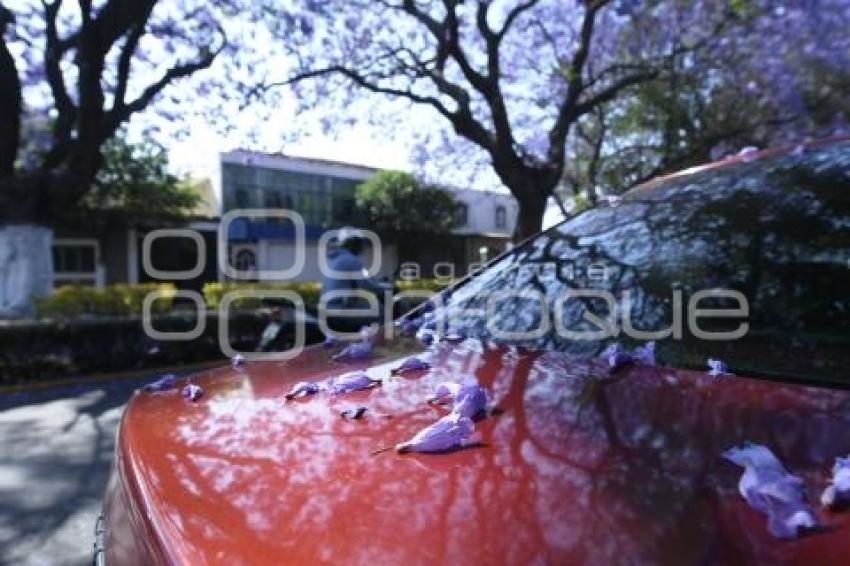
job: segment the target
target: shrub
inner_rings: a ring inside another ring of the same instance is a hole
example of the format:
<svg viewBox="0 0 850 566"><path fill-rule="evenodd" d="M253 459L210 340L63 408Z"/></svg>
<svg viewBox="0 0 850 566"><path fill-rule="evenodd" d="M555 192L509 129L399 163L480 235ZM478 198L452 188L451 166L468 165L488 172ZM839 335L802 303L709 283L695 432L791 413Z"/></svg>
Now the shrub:
<svg viewBox="0 0 850 566"><path fill-rule="evenodd" d="M447 287L449 283L443 280L433 279L416 279L418 280L406 281L397 281L396 284L397 288L401 291L422 290L431 291L436 293Z"/></svg>
<svg viewBox="0 0 850 566"><path fill-rule="evenodd" d="M119 371L187 364L224 358L219 343L219 316L215 310L200 313L206 320L203 333L197 339L186 341L158 341L147 336L139 316L97 316L68 319L0 321L0 386L32 381L109 371ZM240 351L253 351L272 317L267 310L258 311L238 310L227 314L228 341L233 348ZM154 328L162 332L185 332L195 327L199 313L189 309L154 315L151 321ZM307 320L304 339L308 345L324 339L314 321ZM281 329L281 340L288 340L294 333L290 327Z"/></svg>
<svg viewBox="0 0 850 566"><path fill-rule="evenodd" d="M110 285L100 289L88 286L72 285L57 288L50 296L35 300L37 316L41 318L69 318L85 315L141 315L144 297L156 289L166 294L152 303L152 311L156 313L168 312L172 306L175 288L173 284L165 283L163 284L137 284L133 285L123 284Z"/></svg>
<svg viewBox="0 0 850 566"><path fill-rule="evenodd" d="M318 304L321 291L321 283L313 282L300 283L296 282L265 282L261 283L208 283L204 285L203 290L204 299L208 308L217 309L226 293L233 291L257 290L270 291L278 290L293 291L301 297L308 309L315 309ZM243 309L254 309L266 305L279 303L288 305L289 301L285 299L244 297L236 299L231 303L232 308Z"/></svg>
<svg viewBox="0 0 850 566"><path fill-rule="evenodd" d="M175 286L169 283L146 283L142 284L117 284L98 289L90 286L70 285L57 288L50 296L35 300L38 318L72 318L84 315L141 315L145 295L157 289L166 294L152 304L152 313L169 313L173 305ZM316 310L322 289L319 282L262 282L257 283L206 283L203 288L203 297L208 308L217 309L225 293L236 290L283 290L296 292L302 299L309 310ZM395 284L400 291L423 290L437 292L445 288L446 284L435 279L422 279L414 281L400 281ZM234 300L232 307L239 309L253 309L271 305L289 303L284 299L267 298L263 299L247 297Z"/></svg>
<svg viewBox="0 0 850 566"><path fill-rule="evenodd" d="M248 290L283 290L296 292L303 300L307 309L315 310L319 303L321 292L321 284L316 282L299 283L295 282L263 282L259 283L208 283L204 285L203 294L208 308L217 309L226 293L231 291ZM422 290L437 292L445 288L447 284L434 279L422 279L414 281L397 281L396 286L399 291ZM289 302L284 299L244 297L234 300L231 306L238 309L253 309L277 303L288 304Z"/></svg>

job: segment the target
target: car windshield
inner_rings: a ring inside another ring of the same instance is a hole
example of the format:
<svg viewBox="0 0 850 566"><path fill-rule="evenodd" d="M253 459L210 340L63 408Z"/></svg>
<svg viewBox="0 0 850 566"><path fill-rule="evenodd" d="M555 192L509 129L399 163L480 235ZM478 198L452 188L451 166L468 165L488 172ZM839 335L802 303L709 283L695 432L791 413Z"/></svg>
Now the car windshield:
<svg viewBox="0 0 850 566"><path fill-rule="evenodd" d="M673 367L705 368L707 357L721 359L737 373L786 379L850 383L850 218L850 142L836 142L777 155L734 163L665 179L630 191L617 202L589 210L536 237L496 261L445 296L440 311L452 328L468 336L537 349L557 350L580 355L596 355L613 340L627 344L655 338L659 360ZM728 309L711 317L708 309Z"/></svg>

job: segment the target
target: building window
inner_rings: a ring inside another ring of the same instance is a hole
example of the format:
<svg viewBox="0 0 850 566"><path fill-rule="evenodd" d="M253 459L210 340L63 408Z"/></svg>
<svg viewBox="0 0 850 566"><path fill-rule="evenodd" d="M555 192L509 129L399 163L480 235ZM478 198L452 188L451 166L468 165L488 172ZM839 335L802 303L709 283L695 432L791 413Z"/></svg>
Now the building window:
<svg viewBox="0 0 850 566"><path fill-rule="evenodd" d="M495 210L495 224L496 228L506 228L507 223L506 214L506 210L504 206L498 205Z"/></svg>
<svg viewBox="0 0 850 566"><path fill-rule="evenodd" d="M268 209L279 209L283 208L283 201L281 195L278 191L274 190L267 189L264 194L265 206Z"/></svg>
<svg viewBox="0 0 850 566"><path fill-rule="evenodd" d="M235 190L235 207L238 209L250 208L250 196L248 190L245 188L240 187Z"/></svg>
<svg viewBox="0 0 850 566"><path fill-rule="evenodd" d="M257 269L256 260L256 255L253 250L247 249L241 249L236 252L234 265L235 269L245 272L252 272Z"/></svg>
<svg viewBox="0 0 850 566"><path fill-rule="evenodd" d="M54 280L57 286L65 284L80 284L97 285L97 268L99 247L96 240L55 239L52 249Z"/></svg>
<svg viewBox="0 0 850 566"><path fill-rule="evenodd" d="M458 203L456 210L456 226L461 227L468 225L468 220L469 211L468 206L464 203Z"/></svg>

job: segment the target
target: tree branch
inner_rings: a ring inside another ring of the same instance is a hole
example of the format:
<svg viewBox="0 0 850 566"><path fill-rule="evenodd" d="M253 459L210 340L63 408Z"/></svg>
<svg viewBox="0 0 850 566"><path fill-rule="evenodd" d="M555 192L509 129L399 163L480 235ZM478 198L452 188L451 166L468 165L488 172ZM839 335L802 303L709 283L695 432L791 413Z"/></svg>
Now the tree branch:
<svg viewBox="0 0 850 566"><path fill-rule="evenodd" d="M123 45L117 67L117 80L116 89L114 94L113 109L121 107L125 102L125 98L130 74L132 58L138 46L140 39L144 35L147 20L151 14L148 11L143 21L139 22L132 28Z"/></svg>
<svg viewBox="0 0 850 566"><path fill-rule="evenodd" d="M209 67L226 44L226 40L215 50L203 49L199 58L191 62L176 65L168 70L160 79L150 85L134 100L128 103L116 99L113 108L108 112L105 122L105 135L110 136L116 131L118 127L134 113L145 109L170 83L193 74ZM224 29L219 28L222 34Z"/></svg>
<svg viewBox="0 0 850 566"><path fill-rule="evenodd" d="M589 55L593 37L597 12L610 0L589 0L585 9L579 39L579 45L573 56L567 72L567 92L559 108L555 122L549 133L550 146L549 151L549 159L554 162L563 163L566 138L570 127L579 116L576 112L576 105L584 87L582 75Z"/></svg>
<svg viewBox="0 0 850 566"><path fill-rule="evenodd" d="M46 32L45 37L45 66L46 78L51 91L57 113L57 117L52 127L52 145L41 167L46 170L55 166L67 156L72 142L72 133L77 114L77 108L68 93L61 67L62 58L73 45L60 39L57 28L57 16L63 0L56 0L52 2L43 2L45 13Z"/></svg>

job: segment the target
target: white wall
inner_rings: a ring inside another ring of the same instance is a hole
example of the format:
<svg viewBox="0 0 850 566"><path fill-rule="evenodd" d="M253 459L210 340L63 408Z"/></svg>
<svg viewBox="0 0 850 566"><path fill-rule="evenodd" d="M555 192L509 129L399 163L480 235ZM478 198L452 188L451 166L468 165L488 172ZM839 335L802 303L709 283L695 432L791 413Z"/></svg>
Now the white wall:
<svg viewBox="0 0 850 566"><path fill-rule="evenodd" d="M464 190L451 190L451 192L457 201L466 204L468 211L468 222L463 226L456 228L454 232L460 234L475 234L510 237L514 229L518 212L518 206L515 200L510 194L488 191ZM505 227L496 227L496 206L503 206L506 210L506 222Z"/></svg>
<svg viewBox="0 0 850 566"><path fill-rule="evenodd" d="M275 242L261 239L257 246L257 262L260 270L280 270L290 268L295 263L295 247L292 242ZM301 282L321 281L318 254L318 246L316 242L308 242L305 246L305 258L304 267L300 275L291 280ZM381 264L377 277L392 277L398 265L398 257L396 245L385 245L382 250ZM371 266L372 257L371 249L367 249L363 255L363 262L367 268Z"/></svg>

